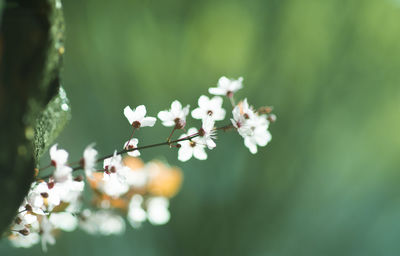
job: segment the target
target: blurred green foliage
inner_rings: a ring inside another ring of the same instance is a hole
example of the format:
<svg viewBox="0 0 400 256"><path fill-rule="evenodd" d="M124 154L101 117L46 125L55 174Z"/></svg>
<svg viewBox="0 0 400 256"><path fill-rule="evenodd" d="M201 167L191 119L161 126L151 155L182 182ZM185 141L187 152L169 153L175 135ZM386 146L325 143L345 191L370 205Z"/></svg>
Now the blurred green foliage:
<svg viewBox="0 0 400 256"><path fill-rule="evenodd" d="M238 135L232 133L220 134L216 149L209 153L209 160L178 163L174 150L160 148L141 152L145 161L160 156L185 170L185 180L182 190L171 203L172 220L166 226L156 227L145 224L139 231L129 228L123 237L92 237L82 232L64 233L58 238L56 246L50 247L49 255L325 255L398 255L400 250L400 77L400 2L395 0L333 1L298 0L200 1L124 1L70 0L64 2L67 32L64 78L64 86L70 98L73 118L59 139L59 145L71 151L71 159L77 159L87 144L95 141L100 152L107 153L121 146L129 135L130 128L122 113L123 106L145 104L152 116L176 99L195 107L198 96L207 93L207 87L214 85L222 74L232 77L244 76L245 88L236 96L247 99L256 106L274 105L279 121L271 127L273 141L256 155L251 155ZM137 135L141 145L162 141L170 131L159 124L154 128L143 128ZM12 248L2 240L0 250L5 255L41 255L39 246L29 250Z"/></svg>

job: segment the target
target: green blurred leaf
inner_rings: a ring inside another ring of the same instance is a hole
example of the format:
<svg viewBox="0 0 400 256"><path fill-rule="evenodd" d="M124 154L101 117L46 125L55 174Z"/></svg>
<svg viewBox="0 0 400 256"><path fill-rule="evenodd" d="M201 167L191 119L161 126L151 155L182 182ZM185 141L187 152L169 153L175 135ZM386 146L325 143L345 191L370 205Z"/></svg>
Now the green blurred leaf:
<svg viewBox="0 0 400 256"><path fill-rule="evenodd" d="M34 153L36 164L37 165L39 160L43 153L47 151L51 143L53 143L71 117L71 109L69 103L69 101L63 88L61 86L58 93L47 105L45 109L42 113L38 118L34 130Z"/></svg>

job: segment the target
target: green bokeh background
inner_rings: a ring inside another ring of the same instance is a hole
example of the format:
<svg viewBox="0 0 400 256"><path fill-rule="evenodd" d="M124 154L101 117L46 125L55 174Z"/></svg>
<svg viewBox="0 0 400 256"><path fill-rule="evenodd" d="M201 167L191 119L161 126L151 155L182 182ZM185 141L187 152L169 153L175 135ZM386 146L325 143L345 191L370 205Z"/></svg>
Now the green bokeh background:
<svg viewBox="0 0 400 256"><path fill-rule="evenodd" d="M107 153L121 147L131 130L122 112L124 106L145 104L152 116L176 99L195 107L199 95L207 93L207 88L216 84L219 76L244 77L244 89L238 93L237 98L247 97L254 106L273 105L279 121L270 128L274 139L256 155L251 155L238 135L233 133L220 134L215 148L207 161L178 162L175 151L165 147L141 152L145 160L161 157L184 170L185 178L181 191L171 202L172 219L166 226L156 227L146 224L137 231L128 226L125 236L95 237L80 231L62 234L47 255L278 255L400 255L400 0L332 0L328 1L308 0L188 1L64 0L67 34L63 83L71 101L73 118L58 140L60 146L69 150L73 159L77 159L87 144L95 141L100 152ZM141 145L158 142L166 138L170 132L158 123L155 128L143 128L138 135ZM42 255L40 245L30 249L14 249L5 241L0 241L0 255ZM199 125L197 121L190 120L190 124Z"/></svg>

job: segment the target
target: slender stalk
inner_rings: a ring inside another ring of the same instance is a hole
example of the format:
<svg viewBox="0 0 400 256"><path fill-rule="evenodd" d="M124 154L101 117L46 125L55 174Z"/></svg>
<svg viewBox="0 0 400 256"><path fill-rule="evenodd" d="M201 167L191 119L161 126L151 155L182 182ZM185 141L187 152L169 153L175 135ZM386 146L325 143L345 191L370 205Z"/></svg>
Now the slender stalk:
<svg viewBox="0 0 400 256"><path fill-rule="evenodd" d="M131 135L127 143L127 147L128 147L130 142L132 139L136 129L137 128L133 127L133 130Z"/></svg>
<svg viewBox="0 0 400 256"><path fill-rule="evenodd" d="M117 155L126 154L124 153L151 148L161 146L174 144L182 141L191 140L191 139L199 136L199 133L195 133L186 137L170 141L171 140L167 140L167 141L154 144L147 145L139 147L127 149L125 148L115 153ZM232 129L234 125L230 124L229 125L221 126L223 127L214 128L214 130L222 130L226 131ZM100 162L105 160L106 159L111 157L114 156L114 153L103 156L97 159L96 162ZM73 171L76 171L84 168L80 165L73 168ZM50 175L46 176L39 179L46 179L52 176Z"/></svg>
<svg viewBox="0 0 400 256"><path fill-rule="evenodd" d="M169 143L172 136L176 129L176 125L171 132L167 140Z"/></svg>

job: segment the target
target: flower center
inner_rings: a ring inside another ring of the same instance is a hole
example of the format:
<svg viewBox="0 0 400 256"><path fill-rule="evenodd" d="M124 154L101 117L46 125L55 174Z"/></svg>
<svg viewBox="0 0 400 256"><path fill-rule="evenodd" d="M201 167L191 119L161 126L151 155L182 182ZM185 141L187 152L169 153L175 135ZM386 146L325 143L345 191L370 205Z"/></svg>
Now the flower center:
<svg viewBox="0 0 400 256"><path fill-rule="evenodd" d="M195 147L196 146L196 142L192 141L190 141L190 145L191 147Z"/></svg>
<svg viewBox="0 0 400 256"><path fill-rule="evenodd" d="M205 130L202 128L200 128L198 134L199 132L199 136L203 137L205 134Z"/></svg>
<svg viewBox="0 0 400 256"><path fill-rule="evenodd" d="M184 128L185 124L186 124L183 120L179 118L175 118L174 120L175 124L175 129L180 129Z"/></svg>
<svg viewBox="0 0 400 256"><path fill-rule="evenodd" d="M140 128L141 124L139 121L134 121L132 124L133 127L136 128Z"/></svg>
<svg viewBox="0 0 400 256"><path fill-rule="evenodd" d="M45 192L39 194L44 198L48 198L49 196L49 194Z"/></svg>
<svg viewBox="0 0 400 256"><path fill-rule="evenodd" d="M55 183L53 182L49 182L47 183L48 189L52 189L54 187Z"/></svg>
<svg viewBox="0 0 400 256"><path fill-rule="evenodd" d="M213 111L209 110L207 111L207 115L212 116L213 115Z"/></svg>
<svg viewBox="0 0 400 256"><path fill-rule="evenodd" d="M233 92L231 91L229 91L226 93L227 97L232 98L233 96Z"/></svg>
<svg viewBox="0 0 400 256"><path fill-rule="evenodd" d="M246 113L243 115L245 119L250 119L249 115Z"/></svg>

